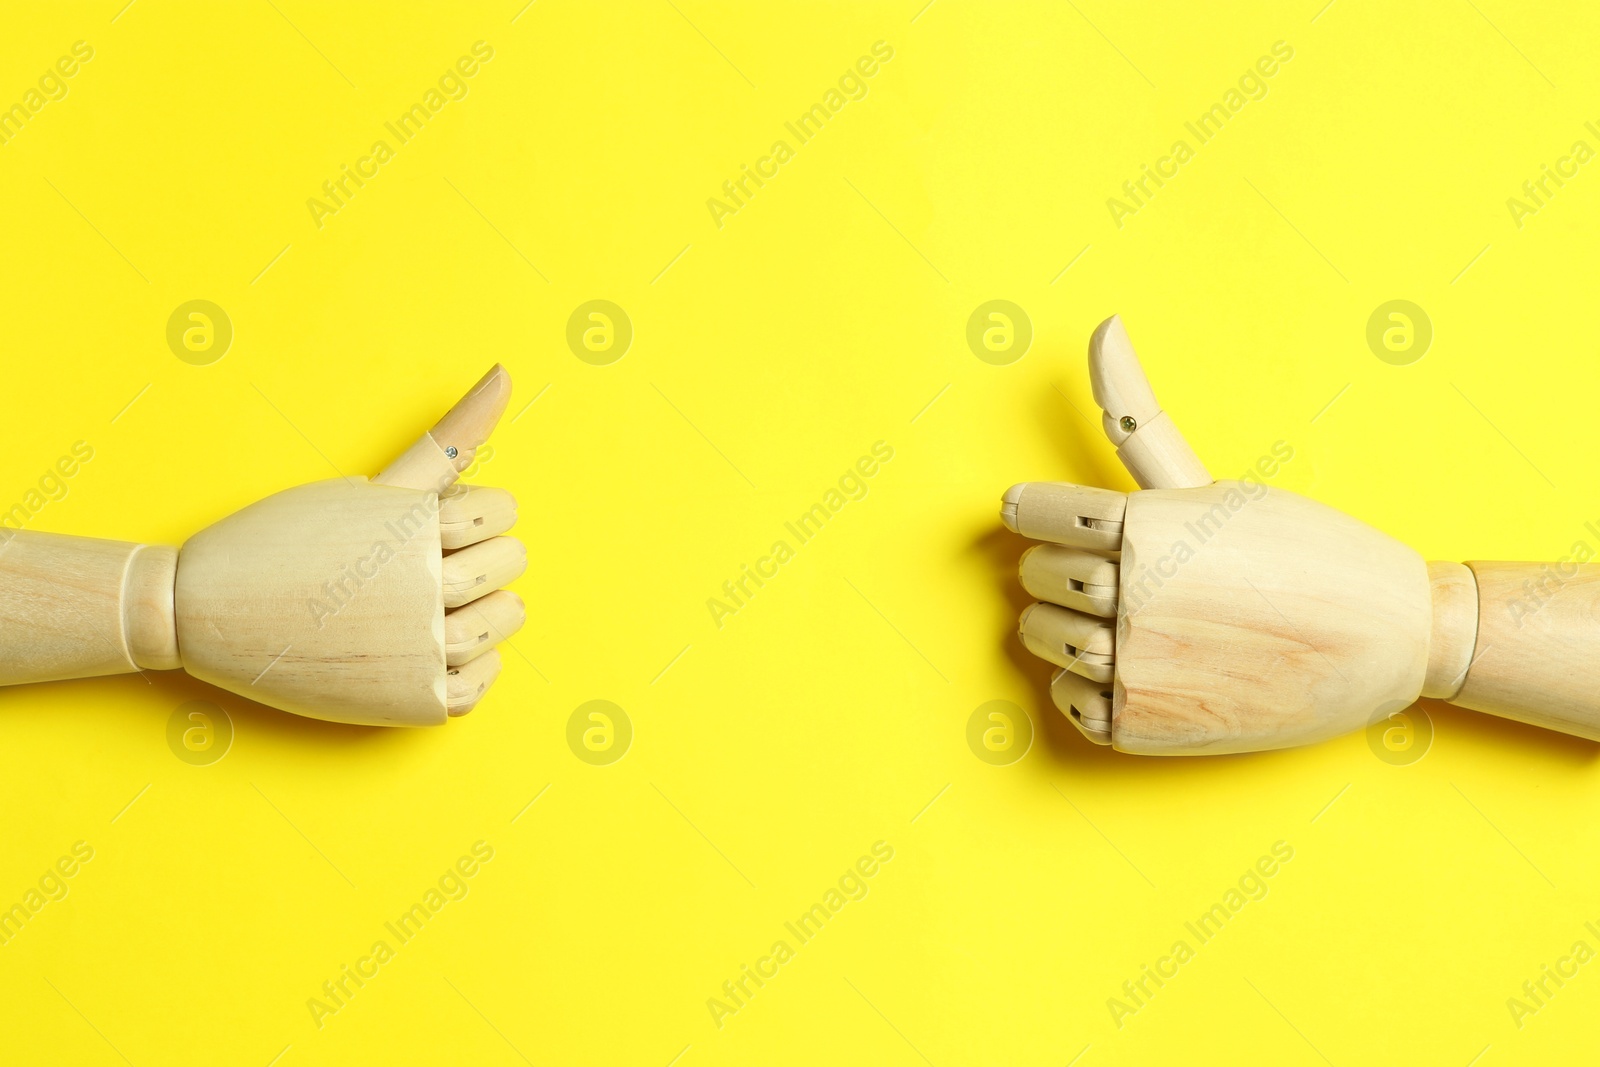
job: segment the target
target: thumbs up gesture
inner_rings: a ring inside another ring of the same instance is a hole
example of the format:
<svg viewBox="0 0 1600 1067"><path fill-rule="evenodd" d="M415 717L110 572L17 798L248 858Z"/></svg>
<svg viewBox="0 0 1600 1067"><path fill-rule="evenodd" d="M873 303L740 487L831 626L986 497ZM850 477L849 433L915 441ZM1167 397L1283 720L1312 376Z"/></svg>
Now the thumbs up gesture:
<svg viewBox="0 0 1600 1067"><path fill-rule="evenodd" d="M201 531L179 549L12 530L0 545L0 685L175 667L251 700L310 717L368 725L431 725L471 711L501 670L497 644L518 631L525 617L521 600L503 587L523 572L527 557L520 541L505 535L516 519L516 501L504 489L456 485L504 411L510 396L510 376L498 364L430 430L375 478L342 478L302 485L267 497Z"/></svg>
<svg viewBox="0 0 1600 1067"><path fill-rule="evenodd" d="M1089 345L1090 376L1106 434L1141 490L1127 494L1055 481L1013 485L1002 497L1001 520L1010 530L1040 541L1020 558L1020 584L1038 601L1023 611L1018 632L1028 650L1057 666L1050 689L1056 706L1093 742L1143 754L1233 753L1312 743L1381 721L1426 696L1600 741L1600 564L1426 562L1413 549L1335 509L1256 480L1214 481L1154 395L1119 317L1098 326Z"/></svg>

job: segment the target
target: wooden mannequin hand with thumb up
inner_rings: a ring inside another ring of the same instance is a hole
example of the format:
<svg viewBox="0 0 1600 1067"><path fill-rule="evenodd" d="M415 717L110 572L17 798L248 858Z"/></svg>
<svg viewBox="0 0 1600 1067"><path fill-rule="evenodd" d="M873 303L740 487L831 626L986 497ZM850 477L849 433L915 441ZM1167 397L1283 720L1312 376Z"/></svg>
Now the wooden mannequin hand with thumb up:
<svg viewBox="0 0 1600 1067"><path fill-rule="evenodd" d="M1380 721L1422 696L1600 741L1600 563L1428 562L1407 546L1332 508L1254 480L1214 481L1157 402L1119 317L1096 329L1089 350L1091 380L1106 432L1140 489L1129 494L1050 481L1016 484L1003 495L1001 519L1009 529L1044 542L1025 551L1019 569L1023 587L1040 601L1023 611L1018 630L1027 649L1059 667L1051 686L1054 702L1090 740L1132 753L1173 755L1246 752L1315 742Z"/></svg>
<svg viewBox="0 0 1600 1067"><path fill-rule="evenodd" d="M0 685L178 668L241 696L304 716L365 725L432 725L472 710L500 670L496 644L517 631L526 617L519 597L501 588L523 572L527 556L519 540L502 535L515 523L516 503L505 489L455 485L493 429L510 399L510 376L498 364L428 432L374 479L344 478L307 484L266 497L196 534L179 549L24 531L0 530Z"/></svg>

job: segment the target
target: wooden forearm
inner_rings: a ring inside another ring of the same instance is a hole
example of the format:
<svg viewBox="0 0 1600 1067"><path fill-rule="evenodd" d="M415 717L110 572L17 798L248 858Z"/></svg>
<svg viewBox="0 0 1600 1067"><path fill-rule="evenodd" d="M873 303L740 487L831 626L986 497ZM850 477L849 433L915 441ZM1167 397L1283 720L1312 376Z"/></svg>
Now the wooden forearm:
<svg viewBox="0 0 1600 1067"><path fill-rule="evenodd" d="M1428 677L1423 693L1474 710L1600 741L1600 564L1496 562L1429 563L1435 611Z"/></svg>
<svg viewBox="0 0 1600 1067"><path fill-rule="evenodd" d="M177 560L175 548L54 534L0 529L0 685L111 675L143 669L175 669L179 667L173 599Z"/></svg>

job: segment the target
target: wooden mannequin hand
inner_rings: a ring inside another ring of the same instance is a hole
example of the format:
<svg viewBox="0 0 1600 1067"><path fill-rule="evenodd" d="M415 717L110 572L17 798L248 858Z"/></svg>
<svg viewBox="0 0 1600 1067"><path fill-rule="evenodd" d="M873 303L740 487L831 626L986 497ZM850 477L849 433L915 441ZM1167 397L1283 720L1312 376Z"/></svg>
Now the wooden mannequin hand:
<svg viewBox="0 0 1600 1067"><path fill-rule="evenodd" d="M315 718L369 725L431 725L471 710L500 672L497 644L516 632L526 617L519 597L501 588L523 572L527 556L519 540L503 535L516 521L516 501L503 489L455 485L507 407L512 383L497 365L429 431L374 479L344 478L298 486L260 500L194 535L179 549L24 531L7 531L0 548L0 685L176 667L252 700Z"/></svg>
<svg viewBox="0 0 1600 1067"><path fill-rule="evenodd" d="M1410 705L1420 694L1600 741L1600 565L1426 562L1411 548L1332 508L1253 479L1215 482L1157 402L1119 318L1112 317L1095 330L1089 349L1091 380L1107 434L1141 490L1128 494L1064 483L1032 482L1015 485L1002 498L1001 520L1012 531L1046 542L1026 550L1019 565L1022 586L1040 601L1023 610L1018 631L1028 650L1060 667L1050 685L1054 703L1094 742L1141 754L1238 753L1314 742L1377 722Z"/></svg>
<svg viewBox="0 0 1600 1067"><path fill-rule="evenodd" d="M185 670L247 697L307 716L375 725L429 725L470 711L501 670L496 644L517 631L525 617L521 599L501 587L523 573L527 558L521 542L504 535L517 518L514 498L504 489L454 485L505 409L512 387L506 371L497 365L430 431L375 479L337 479L300 486L261 500L192 537L179 552L174 601L178 645Z"/></svg>

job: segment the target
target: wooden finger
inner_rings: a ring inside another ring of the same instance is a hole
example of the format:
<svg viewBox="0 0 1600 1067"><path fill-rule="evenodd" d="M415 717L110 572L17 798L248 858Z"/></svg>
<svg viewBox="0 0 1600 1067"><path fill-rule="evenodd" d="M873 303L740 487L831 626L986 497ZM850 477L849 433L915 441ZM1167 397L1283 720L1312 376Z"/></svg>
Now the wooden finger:
<svg viewBox="0 0 1600 1067"><path fill-rule="evenodd" d="M442 492L454 483L460 472L470 465L477 449L486 442L509 402L511 391L510 376L503 366L497 364L427 432L379 474L373 482L427 491Z"/></svg>
<svg viewBox="0 0 1600 1067"><path fill-rule="evenodd" d="M1213 479L1169 416L1161 409L1119 315L1101 322L1089 344L1089 369L1093 394L1102 411L1103 429L1117 449L1119 458L1141 488L1187 488L1211 484Z"/></svg>
<svg viewBox="0 0 1600 1067"><path fill-rule="evenodd" d="M1064 669L1057 672L1052 680L1051 693L1054 703L1091 741L1103 745L1111 744L1112 706L1113 694L1108 683L1099 683Z"/></svg>
<svg viewBox="0 0 1600 1067"><path fill-rule="evenodd" d="M1114 668L1114 630L1105 620L1050 603L1037 603L1024 610L1019 621L1019 634L1026 648L1039 657L1099 682L1110 682Z"/></svg>
<svg viewBox="0 0 1600 1067"><path fill-rule="evenodd" d="M448 669L446 677L446 703L448 715L454 717L468 714L481 699L500 672L502 664L497 650L491 650L461 667Z"/></svg>
<svg viewBox="0 0 1600 1067"><path fill-rule="evenodd" d="M446 549L461 548L506 532L515 524L517 513L515 497L506 490L495 487L457 485L443 492L438 499L442 547Z"/></svg>
<svg viewBox="0 0 1600 1067"><path fill-rule="evenodd" d="M445 638L446 664L452 667L460 666L472 661L518 631L525 622L526 614L522 600L516 594L500 588L475 601L447 613L445 617Z"/></svg>
<svg viewBox="0 0 1600 1067"><path fill-rule="evenodd" d="M1024 536L1104 553L1117 553L1121 549L1123 521L1127 504L1126 493L1062 482L1029 482L1012 486L1002 497L1001 519L1007 528Z"/></svg>
<svg viewBox="0 0 1600 1067"><path fill-rule="evenodd" d="M1019 578L1024 589L1038 599L1104 617L1116 616L1117 608L1119 564L1090 551L1053 544L1039 544L1026 549L1019 562Z"/></svg>
<svg viewBox="0 0 1600 1067"><path fill-rule="evenodd" d="M499 536L474 544L444 557L442 567L442 579L445 607L454 608L469 603L511 582L526 569L526 551L521 542L513 537Z"/></svg>

